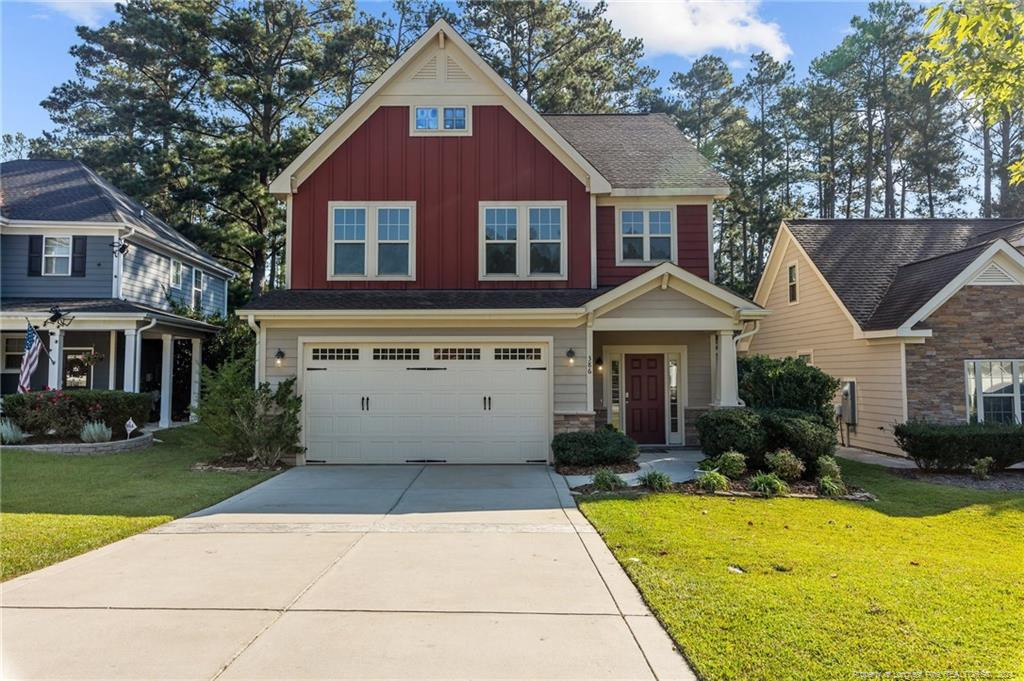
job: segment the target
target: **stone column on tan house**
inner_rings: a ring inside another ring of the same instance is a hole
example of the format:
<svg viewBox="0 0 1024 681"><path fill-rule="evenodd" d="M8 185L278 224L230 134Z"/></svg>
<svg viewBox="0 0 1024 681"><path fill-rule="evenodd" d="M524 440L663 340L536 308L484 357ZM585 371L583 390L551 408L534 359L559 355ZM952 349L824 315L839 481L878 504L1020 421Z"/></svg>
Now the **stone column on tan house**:
<svg viewBox="0 0 1024 681"><path fill-rule="evenodd" d="M595 413L575 412L577 413L554 413L554 433L556 434L568 432L591 431L595 429Z"/></svg>

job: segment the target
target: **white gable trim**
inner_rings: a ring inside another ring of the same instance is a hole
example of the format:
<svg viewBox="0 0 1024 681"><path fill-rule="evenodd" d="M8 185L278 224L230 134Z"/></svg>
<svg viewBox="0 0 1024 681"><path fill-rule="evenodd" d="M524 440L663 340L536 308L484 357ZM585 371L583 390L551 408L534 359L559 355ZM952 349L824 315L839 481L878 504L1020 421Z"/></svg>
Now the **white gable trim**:
<svg viewBox="0 0 1024 681"><path fill-rule="evenodd" d="M992 244L953 279L928 301L923 305L907 320L900 326L899 331L911 331L914 325L925 319L945 303L960 290L969 283L997 259L1005 266L999 268L1009 271L1013 269L1017 278L1024 280L1024 255L1019 252L1004 239L1000 239Z"/></svg>
<svg viewBox="0 0 1024 681"><path fill-rule="evenodd" d="M671 263L662 263L588 302L586 306L587 312L600 314L608 311L658 286L665 288L670 287L683 293L692 295L701 302L720 310L729 309L734 316L743 319L757 319L769 315L768 311L743 298L709 282Z"/></svg>
<svg viewBox="0 0 1024 681"><path fill-rule="evenodd" d="M543 134L538 138L550 149L557 150L572 160L582 171L582 175L575 173L591 193L611 193L611 185L590 163L563 138L498 75L446 21L440 19L425 33L301 153L270 185L270 192L275 195L285 196L294 192L299 184L331 153L341 145L358 125L346 128L349 123L358 120L362 123L376 108L370 104L379 92L390 82L429 44L436 39L443 42L447 38L451 45L461 51L471 64L481 71L505 97L504 105L511 111L523 116Z"/></svg>

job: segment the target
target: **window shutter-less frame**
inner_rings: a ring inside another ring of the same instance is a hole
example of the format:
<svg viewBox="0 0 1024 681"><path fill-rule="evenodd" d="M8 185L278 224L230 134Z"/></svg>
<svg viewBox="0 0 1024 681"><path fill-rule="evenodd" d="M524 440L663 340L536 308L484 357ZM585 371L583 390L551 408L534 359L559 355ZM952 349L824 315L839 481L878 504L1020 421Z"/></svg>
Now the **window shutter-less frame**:
<svg viewBox="0 0 1024 681"><path fill-rule="evenodd" d="M83 236L73 236L72 243L71 275L77 277L84 277L86 274L86 253L87 237Z"/></svg>
<svg viewBox="0 0 1024 681"><path fill-rule="evenodd" d="M42 270L42 261L43 239L42 235L34 235L29 236L28 259L28 266L27 270L28 276L41 276Z"/></svg>

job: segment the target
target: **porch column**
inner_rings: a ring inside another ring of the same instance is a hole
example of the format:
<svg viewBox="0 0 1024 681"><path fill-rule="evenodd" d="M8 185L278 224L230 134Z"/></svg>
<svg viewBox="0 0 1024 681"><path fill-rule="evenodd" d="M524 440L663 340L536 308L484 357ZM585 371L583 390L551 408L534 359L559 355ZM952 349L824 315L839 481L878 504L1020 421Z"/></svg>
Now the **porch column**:
<svg viewBox="0 0 1024 681"><path fill-rule="evenodd" d="M718 400L718 405L729 407L740 406L738 395L738 386L736 344L733 340L733 332L729 330L718 331L718 358L716 375Z"/></svg>
<svg viewBox="0 0 1024 681"><path fill-rule="evenodd" d="M174 343L172 334L162 334L161 382L160 387L160 413L159 426L164 429L171 425L171 406L172 392Z"/></svg>
<svg viewBox="0 0 1024 681"><path fill-rule="evenodd" d="M116 370L117 348L117 330L111 330L109 336L108 369L108 378L107 389L112 390L116 390Z"/></svg>
<svg viewBox="0 0 1024 681"><path fill-rule="evenodd" d="M123 376L123 390L127 392L138 392L138 387L136 380L137 375L136 368L137 330L133 328L124 330L125 338L124 367Z"/></svg>
<svg viewBox="0 0 1024 681"><path fill-rule="evenodd" d="M56 328L49 331L49 353L47 386L54 391L63 388L63 356L64 334L63 329Z"/></svg>
<svg viewBox="0 0 1024 681"><path fill-rule="evenodd" d="M195 422L199 420L196 411L199 403L201 383L202 347L202 340L197 338L192 340L191 367L191 379L190 386L191 390L190 409L190 421Z"/></svg>

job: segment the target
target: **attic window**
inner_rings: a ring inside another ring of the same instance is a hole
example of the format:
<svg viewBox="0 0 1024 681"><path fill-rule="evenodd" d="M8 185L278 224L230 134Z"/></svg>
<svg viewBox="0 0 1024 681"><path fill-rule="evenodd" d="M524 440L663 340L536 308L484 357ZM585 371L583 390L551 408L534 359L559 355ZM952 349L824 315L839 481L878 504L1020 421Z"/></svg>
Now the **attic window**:
<svg viewBox="0 0 1024 681"><path fill-rule="evenodd" d="M793 263L788 266L787 271L788 302L791 304L798 302L798 273L797 264Z"/></svg>
<svg viewBox="0 0 1024 681"><path fill-rule="evenodd" d="M432 136L455 135L471 135L471 108L463 105L449 106L419 106L411 107L411 135L428 135Z"/></svg>

